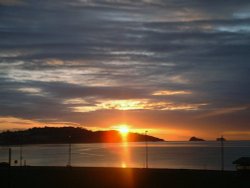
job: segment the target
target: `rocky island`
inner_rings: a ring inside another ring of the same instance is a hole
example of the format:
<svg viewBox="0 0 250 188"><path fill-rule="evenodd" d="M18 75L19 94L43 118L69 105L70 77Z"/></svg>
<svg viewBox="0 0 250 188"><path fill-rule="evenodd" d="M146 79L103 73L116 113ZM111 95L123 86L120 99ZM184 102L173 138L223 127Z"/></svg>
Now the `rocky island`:
<svg viewBox="0 0 250 188"><path fill-rule="evenodd" d="M206 141L204 139L198 138L193 136L193 137L190 138L189 141Z"/></svg>

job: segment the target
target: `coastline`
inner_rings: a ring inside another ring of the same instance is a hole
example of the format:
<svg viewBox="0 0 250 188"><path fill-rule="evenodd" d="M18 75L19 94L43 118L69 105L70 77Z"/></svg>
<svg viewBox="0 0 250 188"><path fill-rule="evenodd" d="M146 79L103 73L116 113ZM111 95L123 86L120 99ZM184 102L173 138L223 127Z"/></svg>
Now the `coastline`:
<svg viewBox="0 0 250 188"><path fill-rule="evenodd" d="M95 167L57 167L35 166L31 167L22 167L0 168L0 187L6 188L10 187L27 188L38 188L42 187L51 188L75 188L79 187L100 188L135 188L139 187L144 188L158 188L169 187L173 188L190 187L208 187L235 187L240 188L249 186L249 182L250 174L241 174L236 171L228 171L204 170L171 169L167 169L119 168Z"/></svg>
<svg viewBox="0 0 250 188"><path fill-rule="evenodd" d="M221 170L220 155L220 143L214 141L210 142L206 141L204 142L148 142L149 152L149 167L152 168L191 169ZM140 143L136 142L125 145L118 143L98 144L100 143L88 144L71 144L71 155L72 159L71 163L73 166L86 167L120 167L141 168L145 166L145 143ZM23 164L31 166L65 166L68 164L69 154L69 144L42 144L40 145L22 145ZM231 163L242 156L242 148L245 148L245 156L250 156L249 150L248 150L250 142L234 142L228 141L225 145L225 161L224 166L225 170L235 170L235 166ZM19 166L20 152L20 145L10 147L12 150L12 166ZM0 147L0 162L8 162L8 151L9 147ZM15 164L14 161L18 161Z"/></svg>

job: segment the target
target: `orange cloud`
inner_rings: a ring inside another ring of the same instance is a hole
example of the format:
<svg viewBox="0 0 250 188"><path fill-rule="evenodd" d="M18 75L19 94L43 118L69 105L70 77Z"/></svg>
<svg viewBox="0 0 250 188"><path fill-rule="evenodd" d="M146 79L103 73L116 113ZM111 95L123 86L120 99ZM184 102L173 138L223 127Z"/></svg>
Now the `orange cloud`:
<svg viewBox="0 0 250 188"><path fill-rule="evenodd" d="M173 90L158 90L160 91L155 91L152 95L158 96L171 95L183 95L192 94L192 92L188 91Z"/></svg>
<svg viewBox="0 0 250 188"><path fill-rule="evenodd" d="M98 101L100 102L93 106L84 105L86 106L80 106L72 107L73 111L76 112L88 112L100 110L109 110L113 109L118 110L197 110L202 106L206 105L205 103L195 104L177 104L170 102L158 101L154 101L147 99L131 99L127 100L108 100Z"/></svg>
<svg viewBox="0 0 250 188"><path fill-rule="evenodd" d="M31 128L36 127L43 127L47 126L54 127L71 126L80 126L80 124L71 122L59 122L58 120L56 123L54 119L54 122L44 123L46 122L40 122L35 120L31 120L20 118L13 117L9 116L10 117L0 117L0 131L8 130L12 130L16 129L18 130Z"/></svg>
<svg viewBox="0 0 250 188"><path fill-rule="evenodd" d="M45 125L39 122L26 119L19 118L13 117L0 117L0 130L18 129L23 129L35 127L41 127Z"/></svg>

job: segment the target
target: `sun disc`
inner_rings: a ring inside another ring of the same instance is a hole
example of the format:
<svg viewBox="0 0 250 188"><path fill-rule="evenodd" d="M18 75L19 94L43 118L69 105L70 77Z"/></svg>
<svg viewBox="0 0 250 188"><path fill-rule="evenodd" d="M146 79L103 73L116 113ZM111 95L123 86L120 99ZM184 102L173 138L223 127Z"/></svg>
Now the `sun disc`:
<svg viewBox="0 0 250 188"><path fill-rule="evenodd" d="M129 130L128 126L124 125L120 126L119 125L118 131L122 134L124 135L128 133L129 131Z"/></svg>

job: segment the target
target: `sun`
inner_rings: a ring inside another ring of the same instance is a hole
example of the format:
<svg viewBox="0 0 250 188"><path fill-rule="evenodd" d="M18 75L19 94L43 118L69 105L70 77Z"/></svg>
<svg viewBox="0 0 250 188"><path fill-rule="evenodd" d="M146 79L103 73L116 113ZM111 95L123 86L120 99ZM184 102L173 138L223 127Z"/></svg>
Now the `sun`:
<svg viewBox="0 0 250 188"><path fill-rule="evenodd" d="M121 133L119 134L125 135L129 133L129 127L126 125L120 125L119 127L118 125L118 131Z"/></svg>

